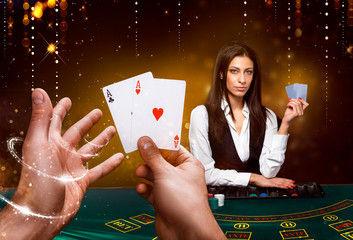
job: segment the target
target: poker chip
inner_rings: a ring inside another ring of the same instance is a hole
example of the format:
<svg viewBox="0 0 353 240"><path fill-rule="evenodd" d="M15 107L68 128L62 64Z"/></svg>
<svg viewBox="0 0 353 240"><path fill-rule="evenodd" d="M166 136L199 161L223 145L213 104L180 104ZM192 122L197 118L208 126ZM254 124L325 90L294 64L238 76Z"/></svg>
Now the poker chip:
<svg viewBox="0 0 353 240"><path fill-rule="evenodd" d="M251 197L257 197L257 194L253 193L252 193L248 196Z"/></svg>
<svg viewBox="0 0 353 240"><path fill-rule="evenodd" d="M213 198L213 194L212 193L208 193L208 199Z"/></svg>
<svg viewBox="0 0 353 240"><path fill-rule="evenodd" d="M269 195L265 193L262 193L258 196L261 197L269 197Z"/></svg>
<svg viewBox="0 0 353 240"><path fill-rule="evenodd" d="M278 195L279 197L278 192L274 191L272 192L270 192L270 197L278 197Z"/></svg>
<svg viewBox="0 0 353 240"><path fill-rule="evenodd" d="M224 206L224 202L225 196L224 194L215 194L214 197L218 199L218 206L220 207Z"/></svg>
<svg viewBox="0 0 353 240"><path fill-rule="evenodd" d="M215 210L218 209L218 199L216 198L211 198L207 201L209 201L209 203L211 210Z"/></svg>

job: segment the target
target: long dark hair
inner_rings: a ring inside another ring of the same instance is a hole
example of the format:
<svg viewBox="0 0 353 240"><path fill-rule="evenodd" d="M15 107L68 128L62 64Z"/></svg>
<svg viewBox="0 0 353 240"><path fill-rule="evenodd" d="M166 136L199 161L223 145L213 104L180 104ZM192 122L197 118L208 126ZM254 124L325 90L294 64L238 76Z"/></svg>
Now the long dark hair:
<svg viewBox="0 0 353 240"><path fill-rule="evenodd" d="M254 74L252 82L247 92L244 97L244 101L247 103L250 113L250 134L255 144L254 148L264 136L266 125L266 108L262 106L261 97L261 74L259 61L255 51L245 44L241 42L234 41L223 46L220 50L217 57L214 69L213 76L212 85L205 104L208 112L209 122L209 139L222 144L223 137L228 125L222 109L221 108L221 103L224 96L230 107L230 102L228 97L226 83L229 64L236 56L246 56L250 58L254 65ZM230 108L230 114L234 120L234 116L231 107Z"/></svg>

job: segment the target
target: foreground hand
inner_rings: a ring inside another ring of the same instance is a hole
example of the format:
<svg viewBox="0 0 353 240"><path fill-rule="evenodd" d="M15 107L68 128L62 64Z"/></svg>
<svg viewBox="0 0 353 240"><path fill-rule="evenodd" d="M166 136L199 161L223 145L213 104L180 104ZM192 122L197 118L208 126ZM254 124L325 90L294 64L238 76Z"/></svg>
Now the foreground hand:
<svg viewBox="0 0 353 240"><path fill-rule="evenodd" d="M291 189L295 187L296 186L294 182L296 182L294 180L283 178L276 177L272 178L266 178L263 176L259 174L256 174L252 173L250 177L249 183L252 184L253 184L259 187L271 187L287 189Z"/></svg>
<svg viewBox="0 0 353 240"><path fill-rule="evenodd" d="M138 193L154 206L156 214L156 229L159 239L226 239L224 234L218 225L209 207L203 165L190 153L185 149L182 146L179 151L164 151L162 156L153 141L147 137L141 137L138 142L139 151L146 164L139 167L136 171L137 176L145 179L153 183L153 186L143 183L139 183L136 188Z"/></svg>
<svg viewBox="0 0 353 240"><path fill-rule="evenodd" d="M68 129L62 137L61 132L62 122L71 105L70 99L64 98L53 108L46 92L37 88L32 94L32 117L26 138L23 145L22 155L23 163L20 181L16 192L11 200L17 206L30 210L25 213L17 208L7 205L0 214L0 233L4 233L8 239L51 239L65 226L69 223L76 214L86 191L89 185L98 179L107 174L117 167L123 158L121 153L115 154L104 162L92 169L88 170L83 166L93 156L111 139L115 132L114 127L108 127L93 140L76 151L76 147L80 140L98 121L102 117L102 112L96 108L79 121ZM16 217L12 216L14 212L20 213ZM21 232L17 229L21 224ZM18 224L17 220L22 222Z"/></svg>

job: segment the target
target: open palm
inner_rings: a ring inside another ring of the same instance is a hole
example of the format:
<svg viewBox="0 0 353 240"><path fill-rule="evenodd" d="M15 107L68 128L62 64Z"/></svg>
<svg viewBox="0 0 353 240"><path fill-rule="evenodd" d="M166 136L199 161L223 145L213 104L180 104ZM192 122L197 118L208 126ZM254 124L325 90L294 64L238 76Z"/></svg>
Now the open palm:
<svg viewBox="0 0 353 240"><path fill-rule="evenodd" d="M76 215L84 195L89 185L98 179L110 172L118 166L123 158L121 153L116 154L94 168L89 170L84 167L85 163L101 149L112 137L115 133L114 127L108 127L93 140L76 151L76 146L84 135L98 122L102 115L101 111L97 109L92 111L79 121L73 125L61 136L62 122L71 105L70 99L66 98L62 99L53 109L48 95L42 89L36 89L33 93L33 103L32 116L29 129L24 143L22 152L24 164L22 170L20 182L12 201L19 206L28 208L27 214L50 219L52 224L56 224L61 227L66 224Z"/></svg>

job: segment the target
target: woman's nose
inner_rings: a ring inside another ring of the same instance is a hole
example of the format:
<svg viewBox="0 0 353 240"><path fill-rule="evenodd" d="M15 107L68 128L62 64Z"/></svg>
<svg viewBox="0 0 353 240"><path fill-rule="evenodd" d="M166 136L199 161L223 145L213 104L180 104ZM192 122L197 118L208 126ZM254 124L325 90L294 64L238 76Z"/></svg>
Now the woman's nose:
<svg viewBox="0 0 353 240"><path fill-rule="evenodd" d="M242 73L238 80L239 82L243 84L244 83L246 82L246 77L244 73Z"/></svg>

